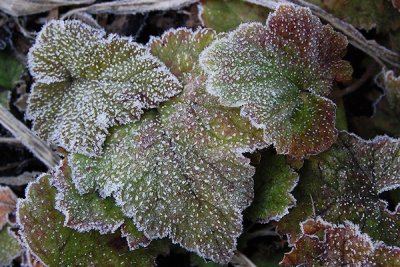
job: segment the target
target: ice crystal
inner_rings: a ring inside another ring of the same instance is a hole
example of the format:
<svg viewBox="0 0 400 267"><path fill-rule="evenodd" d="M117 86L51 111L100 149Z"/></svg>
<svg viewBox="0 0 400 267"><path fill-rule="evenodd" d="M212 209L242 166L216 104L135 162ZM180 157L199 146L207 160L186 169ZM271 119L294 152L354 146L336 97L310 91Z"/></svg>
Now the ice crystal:
<svg viewBox="0 0 400 267"><path fill-rule="evenodd" d="M308 220L302 223L302 236L295 244L291 252L286 254L280 265L283 266L400 266L400 248L387 246L381 242L372 242L369 236L360 232L359 227L349 222L339 225L333 225L318 218L317 220Z"/></svg>
<svg viewBox="0 0 400 267"><path fill-rule="evenodd" d="M378 137L368 142L346 132L341 132L337 143L329 150L309 160L302 171L300 182L294 193L297 201L297 207L290 211L289 215L285 216L279 223L279 231L290 235L290 241L294 242L298 236L297 227L298 223L316 214L321 216L325 220L338 224L343 223L348 220L360 226L361 230L376 240L381 240L390 245L400 246L400 212L398 205L394 211L388 210L388 203L379 198L380 193L400 187L400 141L386 137Z"/></svg>
<svg viewBox="0 0 400 267"><path fill-rule="evenodd" d="M43 138L53 144L61 146L69 151L81 153L90 156L99 155L109 127L133 122L138 120L144 109L152 108L180 92L181 87L178 81L159 60L150 54L148 49L134 42L129 38L124 38L112 34L107 36L103 30L95 29L79 21L53 21L44 26L29 54L29 68L36 81L32 88L28 103L27 117L33 120L33 129Z"/></svg>
<svg viewBox="0 0 400 267"><path fill-rule="evenodd" d="M279 221L283 216L287 214L289 209L295 205L296 201L290 192L291 192L298 182L298 174L291 169L286 162L284 156L277 156L270 150L262 154L262 158L255 175L255 198L252 204L246 213L247 217L254 221L257 221L265 223L271 220Z"/></svg>
<svg viewBox="0 0 400 267"><path fill-rule="evenodd" d="M342 60L348 42L344 36L336 32L328 25L323 25L318 18L312 15L310 10L289 5L281 5L274 13L270 14L266 25L255 23L242 24L227 36L215 42L203 52L200 58L201 65L208 74L207 91L212 94L219 97L221 104L228 106L241 107L242 115L250 118L254 125L264 129L264 140L274 144L278 152L300 158L312 154L316 154L327 149L335 142L337 133L335 126L335 104L325 97L331 92L333 80L347 80L352 72L349 63Z"/></svg>
<svg viewBox="0 0 400 267"><path fill-rule="evenodd" d="M56 189L51 187L48 174L43 174L34 182L29 185L26 192L26 199L18 201L18 222L21 227L20 232L22 239L29 250L48 266L139 266L147 267L153 265L158 251L150 249L138 249L134 251L130 251L125 241L120 237L120 233L101 235L98 232L92 231L85 233L81 233L70 228L64 226L64 216L54 208L55 202Z"/></svg>
<svg viewBox="0 0 400 267"><path fill-rule="evenodd" d="M104 154L94 159L77 154L70 156L73 180L78 190L82 193L98 190L103 197L113 196L125 215L132 218L138 228L150 239L162 238L167 236L187 249L220 263L225 263L229 261L236 247L236 239L242 230L242 212L253 200L253 179L254 169L241 153L265 146L262 137L262 131L252 128L250 122L240 117L239 109L220 106L216 98L205 93L205 78L197 64L197 58L202 49L212 41L213 32L202 30L194 32L183 29L167 33L158 40L151 40L152 52L163 60L185 84L184 91L174 99L164 104L155 111L146 113L140 122L125 126L113 128L105 143ZM169 60L178 51L178 58L193 60L189 66L184 59L178 64Z"/></svg>

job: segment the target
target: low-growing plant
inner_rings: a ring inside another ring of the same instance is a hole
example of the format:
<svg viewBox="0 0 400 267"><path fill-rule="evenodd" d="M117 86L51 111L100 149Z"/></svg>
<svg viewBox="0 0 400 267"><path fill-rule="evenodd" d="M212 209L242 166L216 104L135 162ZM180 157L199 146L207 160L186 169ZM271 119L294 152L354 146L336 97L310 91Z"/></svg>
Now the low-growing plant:
<svg viewBox="0 0 400 267"><path fill-rule="evenodd" d="M219 27L194 30L183 28L172 29L142 45L129 38L107 33L77 20L51 21L43 27L29 53L29 70L35 80L28 101L27 118L31 120L33 130L51 145L59 147L62 162L27 187L25 199L19 201L17 207L17 222L21 241L28 252L47 266L153 266L157 255L168 253L169 241L218 264L229 264L237 249L237 239L243 232L243 221L266 223L274 221L279 234L287 235L289 245L294 248L281 261L281 266L400 266L400 230L399 205L392 212L381 198L379 194L400 187L400 149L399 140L383 135L368 141L337 127L337 105L328 97L336 85L352 79L352 66L344 60L348 39L312 14L310 9L292 5L280 5L268 15L266 22L248 22L254 20L263 21L264 8L233 0L234 10L253 10L255 18L246 19L245 12L230 24L221 25L213 10L223 2L208 1L204 8L205 24L211 27L217 21ZM391 110L397 114L399 79L394 72L385 70L381 78ZM256 171L255 163L245 156L262 150L261 163ZM370 26L370 22L356 21L362 25ZM0 237L7 235L4 227Z"/></svg>

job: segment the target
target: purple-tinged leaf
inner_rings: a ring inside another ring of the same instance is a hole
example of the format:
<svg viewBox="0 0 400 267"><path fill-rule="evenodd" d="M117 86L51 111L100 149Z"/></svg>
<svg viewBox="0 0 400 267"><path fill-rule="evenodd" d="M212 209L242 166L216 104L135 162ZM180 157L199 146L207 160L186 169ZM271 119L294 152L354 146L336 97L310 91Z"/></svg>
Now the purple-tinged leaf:
<svg viewBox="0 0 400 267"><path fill-rule="evenodd" d="M319 219L316 220L308 220L302 223L302 236L296 242L290 252L286 254L284 258L280 263L281 266L383 266L400 266L400 248L387 246L381 242L373 242L368 235L361 233L358 226L346 221L343 225L333 225Z"/></svg>
<svg viewBox="0 0 400 267"><path fill-rule="evenodd" d="M232 107L241 107L242 115L250 118L254 125L264 130L264 138L266 142L273 143L279 153L290 155L297 158L302 158L308 155L317 154L327 149L335 142L337 135L335 127L335 104L325 97L331 92L333 80L339 81L348 79L351 75L351 67L348 62L341 60L346 50L347 40L343 35L334 31L330 26L322 24L318 18L312 15L310 10L289 5L281 5L274 13L270 14L266 26L259 23L243 24L225 37L215 42L202 53L200 60L202 66L209 76L207 84L207 92L219 97L221 104Z"/></svg>

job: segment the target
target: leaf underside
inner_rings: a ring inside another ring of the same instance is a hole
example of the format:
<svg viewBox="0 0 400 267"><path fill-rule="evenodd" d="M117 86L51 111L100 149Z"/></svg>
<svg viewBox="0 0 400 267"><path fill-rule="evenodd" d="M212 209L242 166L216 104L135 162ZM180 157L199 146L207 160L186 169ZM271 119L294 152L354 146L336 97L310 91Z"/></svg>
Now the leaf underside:
<svg viewBox="0 0 400 267"><path fill-rule="evenodd" d="M34 182L29 185L26 194L26 199L19 201L18 208L18 220L21 227L20 234L30 250L48 266L141 266L146 267L154 265L154 261L157 254L150 249L138 249L130 252L125 240L121 238L121 234L117 232L113 234L102 235L95 231L91 231L86 233L82 233L64 226L64 216L54 208L55 206L56 189L51 186L49 181L50 175L44 173Z"/></svg>
<svg viewBox="0 0 400 267"><path fill-rule="evenodd" d="M290 252L286 254L280 265L283 266L400 266L400 249L396 247L390 247L385 245L381 242L373 243L369 236L360 232L358 226L348 222L338 226L330 224L320 219L315 220L308 220L302 224L303 236L293 245L295 246Z"/></svg>
<svg viewBox="0 0 400 267"><path fill-rule="evenodd" d="M9 221L9 215L10 213L15 211L16 207L17 197L9 187L3 186L0 185L0 231Z"/></svg>
<svg viewBox="0 0 400 267"><path fill-rule="evenodd" d="M331 92L333 80L341 81L349 79L351 75L351 65L341 59L345 53L347 41L344 36L336 32L328 25L323 25L318 18L312 15L310 10L289 5L280 5L274 13L270 14L266 25L255 23L242 24L227 36L215 42L201 54L200 61L202 66L209 76L207 83L207 91L213 95L218 96L222 105L240 107L243 115L251 119L252 123L256 126L264 129L264 138L266 142L274 144L278 152L298 158L318 153L327 149L335 142L337 134L335 127L335 104L325 97Z"/></svg>
<svg viewBox="0 0 400 267"><path fill-rule="evenodd" d="M181 29L164 34L160 39L152 40L152 52L161 58L183 82L184 90L179 96L164 104L155 111L146 113L140 122L121 127L113 127L104 145L104 154L95 159L76 154L70 157L73 181L81 193L97 190L102 197L112 196L125 215L132 218L137 227L150 239L161 238L167 236L187 249L216 262L227 263L232 256L236 246L236 239L242 230L242 212L253 200L253 180L254 168L249 165L249 160L243 157L241 153L265 146L262 137L262 131L252 128L250 122L241 118L239 109L221 107L216 98L205 93L205 78L196 62L199 54L212 40L213 33L206 30L192 31ZM180 65L169 61L176 51L180 51L177 56L194 61L189 67L183 60Z"/></svg>
<svg viewBox="0 0 400 267"><path fill-rule="evenodd" d="M52 21L44 26L29 54L29 67L32 75L36 81L32 88L28 103L27 117L33 120L33 130L50 143L60 146L71 152L77 152L90 156L97 156L101 151L101 147L108 132L109 127L137 121L145 109L153 108L181 91L181 87L178 81L159 60L150 54L148 49L134 42L129 38L124 38L114 35L107 36L103 30L95 29L79 21Z"/></svg>
<svg viewBox="0 0 400 267"><path fill-rule="evenodd" d="M299 237L298 227L299 223L314 215L320 216L325 220L336 224L340 224L349 221L360 226L360 230L375 240L380 240L389 245L400 246L400 206L397 206L394 212L388 210L388 203L379 198L380 193L400 187L400 141L386 137L377 137L369 142L346 132L341 132L337 143L329 150L312 158L306 164L301 173L301 178L298 186L295 190L294 195L297 201L297 206L279 222L278 231L291 235L289 241L293 243Z"/></svg>

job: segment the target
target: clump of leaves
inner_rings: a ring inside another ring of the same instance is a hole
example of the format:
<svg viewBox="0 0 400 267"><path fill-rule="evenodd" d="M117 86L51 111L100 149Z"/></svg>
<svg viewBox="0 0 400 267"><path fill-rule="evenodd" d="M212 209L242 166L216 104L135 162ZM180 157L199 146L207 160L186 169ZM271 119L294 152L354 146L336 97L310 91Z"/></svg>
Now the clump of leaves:
<svg viewBox="0 0 400 267"><path fill-rule="evenodd" d="M165 237L192 253L193 262L200 262L196 255L222 265L230 262L237 248L237 239L243 232L243 218L262 223L276 221L279 233L288 235L292 251L285 256L281 264L285 266L298 265L399 264L399 246L399 210L389 211L387 203L379 198L379 194L399 187L399 141L385 136L366 141L352 134L337 131L335 126L336 106L328 97L337 83L349 80L353 71L350 64L342 59L346 51L347 39L314 16L310 10L293 5L279 5L264 23L248 21L264 21L262 8L238 1L203 1L203 17L207 25L217 29L171 29L143 46L126 37L111 35L75 20L50 22L42 30L29 54L29 68L35 80L29 100L27 117L33 120L33 129L51 144L64 148L61 164L28 186L25 199L18 203L18 220L21 238L28 251L49 266L70 265L153 266L157 255L167 251ZM237 19L224 24L218 23L220 6L226 6L240 13ZM243 155L263 148L260 162L253 164ZM387 88L397 87L397 77L385 75ZM248 9L257 11L254 17L244 16ZM390 99L396 99L398 93L391 91ZM280 155L271 149L263 149L272 144ZM231 33L216 33L233 29Z"/></svg>

